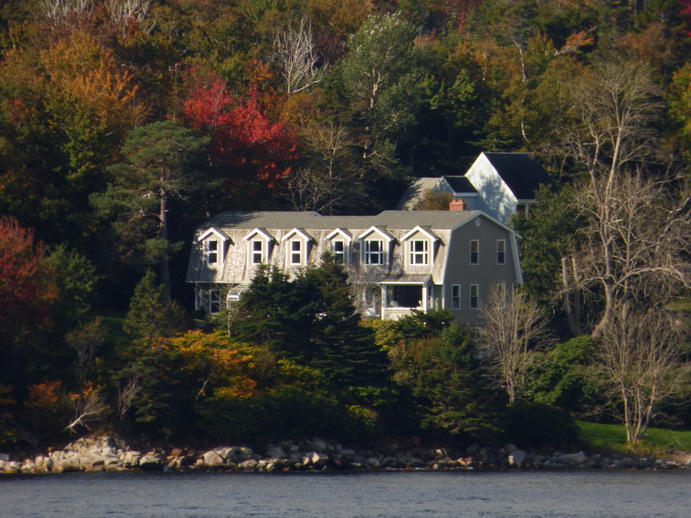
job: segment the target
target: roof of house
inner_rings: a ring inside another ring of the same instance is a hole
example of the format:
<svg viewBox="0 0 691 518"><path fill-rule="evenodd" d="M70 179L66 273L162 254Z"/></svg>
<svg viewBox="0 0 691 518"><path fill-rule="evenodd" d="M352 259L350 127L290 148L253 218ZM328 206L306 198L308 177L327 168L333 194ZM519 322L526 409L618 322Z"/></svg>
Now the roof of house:
<svg viewBox="0 0 691 518"><path fill-rule="evenodd" d="M424 198L428 192L432 191L441 178L437 177L421 177L416 179L412 185L407 189L399 201L396 207L397 210L402 210L405 208L412 208L418 205Z"/></svg>
<svg viewBox="0 0 691 518"><path fill-rule="evenodd" d="M381 228L398 229L409 229L417 226L429 228L444 229L452 229L481 214L481 211L446 211L442 210L428 211L404 211L390 210L371 216L323 216L316 212L262 211L247 212L233 211L222 212L205 223L202 228L229 228L246 229L265 228L288 229L320 229L351 228L368 229L374 226Z"/></svg>
<svg viewBox="0 0 691 518"><path fill-rule="evenodd" d="M476 193L477 191L475 187L471 183L465 176L447 176L443 176L443 177L453 189L455 193Z"/></svg>
<svg viewBox="0 0 691 518"><path fill-rule="evenodd" d="M484 153L497 172L518 199L532 199L540 184L551 184L552 182L546 170L528 153Z"/></svg>

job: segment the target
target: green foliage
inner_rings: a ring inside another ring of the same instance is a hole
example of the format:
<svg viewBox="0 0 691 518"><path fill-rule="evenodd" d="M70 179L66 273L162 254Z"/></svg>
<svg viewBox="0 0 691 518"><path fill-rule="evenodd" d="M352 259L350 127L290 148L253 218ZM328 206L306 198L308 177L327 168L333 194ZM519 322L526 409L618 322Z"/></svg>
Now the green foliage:
<svg viewBox="0 0 691 518"><path fill-rule="evenodd" d="M593 380L592 369L595 351L595 344L589 336L581 336L559 344L546 352L540 353L529 375L529 382L526 392L526 398L536 403L548 405L576 414L583 413L597 405L601 394Z"/></svg>
<svg viewBox="0 0 691 518"><path fill-rule="evenodd" d="M104 194L94 193L91 197L92 203L102 216L112 219L114 229L120 240L119 245L121 253L136 264L152 265L165 262L180 246L169 242L169 220L170 202L199 187L199 179L194 173L199 171L201 154L208 140L170 120L136 127L129 134L121 151L123 161L108 168L113 178ZM164 283L168 283L170 279L163 279Z"/></svg>
<svg viewBox="0 0 691 518"><path fill-rule="evenodd" d="M78 252L68 250L65 245L61 244L50 250L46 262L55 273L55 282L60 302L53 310L54 318L61 329L67 329L73 325L90 310L96 295L95 291L99 280L99 276L95 268L86 256Z"/></svg>
<svg viewBox="0 0 691 518"><path fill-rule="evenodd" d="M183 311L176 302L166 301L164 295L164 287L158 284L154 273L149 270L136 286L124 324L124 331L136 340L150 341L155 337L163 336L164 337L171 336L185 327L186 321Z"/></svg>
<svg viewBox="0 0 691 518"><path fill-rule="evenodd" d="M242 294L237 314L234 316L231 333L237 339L265 345L275 352L304 365L310 365L322 371L335 388L342 389L353 386L365 386L384 383L386 379L386 354L377 348L370 330L360 325L360 316L356 313L347 282L347 277L341 265L336 265L330 257L326 256L318 267L307 268L292 281L286 275L274 268L263 267L259 269L247 291Z"/></svg>
<svg viewBox="0 0 691 518"><path fill-rule="evenodd" d="M579 447L579 428L569 413L546 405L521 402L506 408L502 418L507 439L522 447L542 448L575 449Z"/></svg>
<svg viewBox="0 0 691 518"><path fill-rule="evenodd" d="M496 409L486 376L479 361L472 332L460 329L455 323L430 333L425 337L412 337L401 341L388 351L395 371L394 380L410 388L415 399L422 426L431 430L440 430L465 438L488 438L497 432Z"/></svg>

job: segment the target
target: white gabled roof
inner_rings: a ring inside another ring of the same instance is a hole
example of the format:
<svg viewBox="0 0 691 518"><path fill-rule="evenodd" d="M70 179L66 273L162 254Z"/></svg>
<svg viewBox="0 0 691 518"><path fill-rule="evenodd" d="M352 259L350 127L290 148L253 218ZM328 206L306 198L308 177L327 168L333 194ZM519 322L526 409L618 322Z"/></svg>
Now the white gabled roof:
<svg viewBox="0 0 691 518"><path fill-rule="evenodd" d="M244 241L248 241L258 234L266 240L268 241L275 240L274 236L264 229L260 228L255 228L243 238Z"/></svg>
<svg viewBox="0 0 691 518"><path fill-rule="evenodd" d="M230 238L224 231L211 227L201 234L197 239L199 241L203 241L211 235L215 235L221 239L221 240L226 241L230 239Z"/></svg>
<svg viewBox="0 0 691 518"><path fill-rule="evenodd" d="M288 232L282 239L282 241L286 241L292 237L297 234L305 240L308 241L313 241L314 239L311 235L307 233L304 229L295 228Z"/></svg>
<svg viewBox="0 0 691 518"><path fill-rule="evenodd" d="M337 236L339 235L346 239L349 242L353 241L352 240L352 236L350 232L341 228L336 228L336 229L327 235L326 238L327 240L331 240Z"/></svg>
<svg viewBox="0 0 691 518"><path fill-rule="evenodd" d="M372 226L361 234L357 239L360 240L365 238L369 235L373 233L377 233L383 237L390 242L395 240L394 236L384 229L380 228L376 226Z"/></svg>
<svg viewBox="0 0 691 518"><path fill-rule="evenodd" d="M400 240L405 241L417 233L421 233L425 235L430 239L437 242L440 238L430 230L424 228L420 226L416 226L411 230L404 235Z"/></svg>

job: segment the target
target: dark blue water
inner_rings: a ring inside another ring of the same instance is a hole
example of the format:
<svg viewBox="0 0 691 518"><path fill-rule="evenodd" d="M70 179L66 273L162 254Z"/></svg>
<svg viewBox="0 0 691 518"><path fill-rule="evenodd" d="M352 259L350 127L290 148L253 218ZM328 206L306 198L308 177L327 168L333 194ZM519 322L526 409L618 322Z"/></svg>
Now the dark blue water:
<svg viewBox="0 0 691 518"><path fill-rule="evenodd" d="M237 517L366 518L383 517L454 517L609 517L691 517L691 471L657 472L579 472L480 473L466 472L395 472L352 474L251 474L217 473L173 474L106 473L0 478L0 514L1 518L58 517L90 518L97 517L198 518Z"/></svg>

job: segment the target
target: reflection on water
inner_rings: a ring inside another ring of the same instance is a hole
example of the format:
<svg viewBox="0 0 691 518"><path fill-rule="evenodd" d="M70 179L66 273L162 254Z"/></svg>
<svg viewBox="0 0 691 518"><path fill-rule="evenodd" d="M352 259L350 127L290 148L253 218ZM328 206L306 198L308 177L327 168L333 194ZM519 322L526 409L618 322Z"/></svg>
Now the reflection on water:
<svg viewBox="0 0 691 518"><path fill-rule="evenodd" d="M645 517L686 518L691 516L691 471L584 472L561 472L474 473L470 472L399 472L335 474L253 474L219 473L169 474L123 473L71 474L24 477L0 478L0 516L17 518L40 517L136 517L159 518L294 517L308 518L441 517L599 517Z"/></svg>

